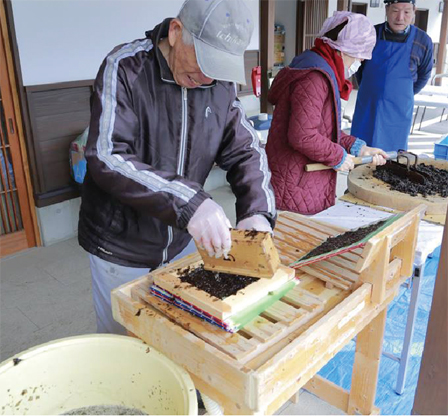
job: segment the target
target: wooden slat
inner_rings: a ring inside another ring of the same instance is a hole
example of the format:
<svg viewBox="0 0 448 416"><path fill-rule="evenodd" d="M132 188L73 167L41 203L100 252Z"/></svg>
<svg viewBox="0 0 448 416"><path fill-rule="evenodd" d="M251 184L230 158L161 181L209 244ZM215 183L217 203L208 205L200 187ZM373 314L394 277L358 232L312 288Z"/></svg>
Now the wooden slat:
<svg viewBox="0 0 448 416"><path fill-rule="evenodd" d="M239 331L252 337L257 339L262 342L267 342L275 336L278 335L278 331L284 328L283 324L280 329L279 325L275 324L264 318L259 316L247 324Z"/></svg>
<svg viewBox="0 0 448 416"><path fill-rule="evenodd" d="M355 263L355 266L354 266L356 269L356 264L361 258L360 252L357 248L357 250L355 250L341 254L335 257L339 257Z"/></svg>
<svg viewBox="0 0 448 416"><path fill-rule="evenodd" d="M351 282L334 275L335 274L328 273L315 267L316 268L312 268L308 266L303 266L302 268L305 272L322 280L326 282L329 282L338 287L344 290L350 290L351 286Z"/></svg>
<svg viewBox="0 0 448 416"><path fill-rule="evenodd" d="M326 260L329 264L333 264L343 268L345 270L347 270L357 275L359 275L359 274L356 270L356 263L343 257L339 255L333 257ZM357 280L357 278L354 279Z"/></svg>
<svg viewBox="0 0 448 416"><path fill-rule="evenodd" d="M311 268L315 268L319 270L322 270L331 274L339 277L345 280L347 280L353 283L358 281L359 277L359 273L353 272L346 268L341 267L333 262L331 258L327 260L323 260L310 265L308 266Z"/></svg>
<svg viewBox="0 0 448 416"><path fill-rule="evenodd" d="M286 303L279 301L273 305L263 312L263 316L264 315L283 323L289 326L294 324L309 312L305 310L298 310L301 308L296 308Z"/></svg>
<svg viewBox="0 0 448 416"><path fill-rule="evenodd" d="M309 229L314 230L320 233L324 233L327 237L330 236L334 236L342 233L348 230L340 227L334 226L323 221L315 220L313 219L311 223L307 217L299 214L288 213L284 216L292 221L296 222ZM282 213L280 216L280 220L283 218Z"/></svg>
<svg viewBox="0 0 448 416"><path fill-rule="evenodd" d="M309 295L306 291L297 287L288 292L282 299L283 299L289 303L306 310L310 312L315 312L323 309L323 302L319 299L314 296Z"/></svg>
<svg viewBox="0 0 448 416"><path fill-rule="evenodd" d="M300 247L301 244L307 246L311 244L311 247L315 245L319 242L325 240L323 239L297 230L290 225L284 224L280 220L275 228L275 238L277 238L277 235L287 242L292 243L290 247Z"/></svg>
<svg viewBox="0 0 448 416"><path fill-rule="evenodd" d="M275 230L275 240L279 240L289 244L290 248L294 247L303 251L308 251L312 248L319 244L321 240L312 237L307 234L298 233L293 230L288 230L285 225L280 224Z"/></svg>
<svg viewBox="0 0 448 416"><path fill-rule="evenodd" d="M318 375L315 375L303 388L330 404L346 413L348 412L348 408L349 398L350 392ZM376 406L372 406L372 410L369 414L380 414L380 410Z"/></svg>
<svg viewBox="0 0 448 416"><path fill-rule="evenodd" d="M290 397L289 401L294 404L298 404L300 401L300 390L294 394Z"/></svg>
<svg viewBox="0 0 448 416"><path fill-rule="evenodd" d="M197 390L206 395L220 406L223 411L224 415L250 415L254 414L253 410L241 401L239 401L234 397L230 397L226 394L227 392L222 390L220 387L215 384L211 384L208 379L206 382L203 378L198 377L194 374L190 373L190 377L191 377Z"/></svg>
<svg viewBox="0 0 448 416"><path fill-rule="evenodd" d="M313 224L314 224L321 229L326 231L330 236L331 234L336 235L341 234L347 231L351 231L349 230L351 229L338 226L332 223L327 222L323 219L313 218Z"/></svg>
<svg viewBox="0 0 448 416"><path fill-rule="evenodd" d="M316 246L316 243L315 243L280 232L276 231L275 242L277 249L279 252L280 256L285 255L291 258L295 261L296 260L304 255Z"/></svg>
<svg viewBox="0 0 448 416"><path fill-rule="evenodd" d="M397 280L401 278L402 278L401 273L402 259L398 258L395 258L394 260L389 263L388 268L387 275L386 290L390 289L397 284Z"/></svg>
<svg viewBox="0 0 448 416"><path fill-rule="evenodd" d="M278 224L289 228L289 233L295 233L303 235L304 234L312 241L314 240L318 242L322 241L328 238L328 234L320 231L301 222L285 217L283 218L278 218Z"/></svg>
<svg viewBox="0 0 448 416"><path fill-rule="evenodd" d="M360 282L368 282L372 284L372 301L378 304L383 302L386 294L387 274L390 258L390 241L388 237L382 239L380 243L377 246L379 247L377 256L370 265L370 266L361 273L360 278Z"/></svg>
<svg viewBox="0 0 448 416"><path fill-rule="evenodd" d="M335 407L347 413L348 409L349 397L349 391L348 391L326 379L319 375L315 375L312 379L305 384L304 389L305 389Z"/></svg>
<svg viewBox="0 0 448 416"><path fill-rule="evenodd" d="M417 243L418 231L420 220L420 216L415 215L412 221L411 226L407 228L400 232L401 241L398 244L396 237L391 244L392 248L391 257L396 257L402 259L403 261L401 269L401 276L412 276L413 270L413 261Z"/></svg>

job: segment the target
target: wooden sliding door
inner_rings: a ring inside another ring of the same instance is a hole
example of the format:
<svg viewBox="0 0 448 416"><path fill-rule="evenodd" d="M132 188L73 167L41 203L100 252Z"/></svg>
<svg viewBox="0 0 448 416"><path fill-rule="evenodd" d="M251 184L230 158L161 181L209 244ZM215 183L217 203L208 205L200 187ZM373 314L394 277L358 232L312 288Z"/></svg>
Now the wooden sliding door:
<svg viewBox="0 0 448 416"><path fill-rule="evenodd" d="M13 63L10 47L8 31L6 20L4 0L0 0L0 7L0 258L36 245L38 243L36 222L29 175L27 178L28 166L21 121L18 98L16 87Z"/></svg>

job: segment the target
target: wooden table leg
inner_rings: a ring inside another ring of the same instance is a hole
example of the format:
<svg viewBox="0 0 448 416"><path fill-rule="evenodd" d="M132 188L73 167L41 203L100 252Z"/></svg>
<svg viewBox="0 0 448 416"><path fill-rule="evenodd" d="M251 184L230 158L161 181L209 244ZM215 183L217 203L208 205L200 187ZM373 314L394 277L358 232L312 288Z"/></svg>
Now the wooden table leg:
<svg viewBox="0 0 448 416"><path fill-rule="evenodd" d="M294 404L298 404L299 402L300 390L298 391L293 395L291 397L289 400L290 402Z"/></svg>
<svg viewBox="0 0 448 416"><path fill-rule="evenodd" d="M359 333L357 337L355 358L352 377L352 382L349 399L348 414L370 414L378 412L374 405L382 347L387 311L386 307L375 319Z"/></svg>

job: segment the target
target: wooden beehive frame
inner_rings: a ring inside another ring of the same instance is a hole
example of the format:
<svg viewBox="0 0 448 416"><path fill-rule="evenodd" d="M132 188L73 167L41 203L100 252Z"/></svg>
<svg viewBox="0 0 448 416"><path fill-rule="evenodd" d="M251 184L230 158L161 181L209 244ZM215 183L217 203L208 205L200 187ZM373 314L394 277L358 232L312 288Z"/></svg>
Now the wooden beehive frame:
<svg viewBox="0 0 448 416"><path fill-rule="evenodd" d="M173 294L209 313L218 318L224 320L233 315L242 311L255 302L266 296L272 291L276 290L295 278L295 270L281 265L277 267L277 270L270 279L260 279L234 294L222 300L210 295L186 282L182 282L179 277L178 271L188 267L194 269L203 264L198 253L196 253L172 263L163 269L158 269L150 274L155 284Z"/></svg>
<svg viewBox="0 0 448 416"><path fill-rule="evenodd" d="M280 265L280 261L278 253L275 247L270 233L266 232L259 232L231 229L232 247L226 260L224 257L217 258L208 256L207 252L199 247L198 250L204 262L204 267L208 270L223 272L246 276L261 278L272 278Z"/></svg>
<svg viewBox="0 0 448 416"><path fill-rule="evenodd" d="M303 386L346 412L366 414L379 413L374 404L379 361L387 307L398 291L412 264L418 223L425 207L419 207L404 215L402 222L393 224L359 253L352 253L356 258L346 258L359 273L359 279L347 289L326 287L325 282L316 276L300 271L301 284L237 334L229 334L148 295L148 275L113 291L112 298L114 318L129 330L179 364L189 372L198 389L223 406L226 413L236 414L273 413ZM287 264L303 252L308 251L329 229L334 234L341 231L329 226L323 228L313 220L291 214L281 215L276 232L276 242L283 264ZM351 388L349 392L315 376L318 370L357 335L357 343ZM295 313L286 309L285 304L295 309Z"/></svg>

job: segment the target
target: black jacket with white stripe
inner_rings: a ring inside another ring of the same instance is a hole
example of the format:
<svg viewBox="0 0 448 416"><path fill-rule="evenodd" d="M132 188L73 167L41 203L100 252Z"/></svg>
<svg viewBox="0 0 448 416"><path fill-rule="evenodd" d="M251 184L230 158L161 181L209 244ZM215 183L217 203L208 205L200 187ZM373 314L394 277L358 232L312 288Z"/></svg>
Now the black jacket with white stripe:
<svg viewBox="0 0 448 416"><path fill-rule="evenodd" d="M83 187L78 236L80 245L89 252L110 262L126 266L155 268L169 261L187 245L191 238L186 229L189 221L200 204L210 196L202 188L214 162L227 172L227 179L237 199L236 206L237 221L255 214L263 214L274 226L275 214L275 200L270 183L270 176L265 151L261 148L255 131L247 120L233 84L219 81L210 85L187 90L176 84L165 60L157 47L159 40L167 36L170 19L166 19L143 39L116 47L105 59L96 78L92 102L90 130L86 151L88 168Z"/></svg>

